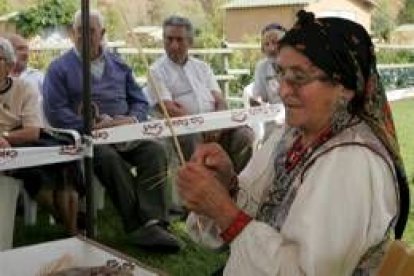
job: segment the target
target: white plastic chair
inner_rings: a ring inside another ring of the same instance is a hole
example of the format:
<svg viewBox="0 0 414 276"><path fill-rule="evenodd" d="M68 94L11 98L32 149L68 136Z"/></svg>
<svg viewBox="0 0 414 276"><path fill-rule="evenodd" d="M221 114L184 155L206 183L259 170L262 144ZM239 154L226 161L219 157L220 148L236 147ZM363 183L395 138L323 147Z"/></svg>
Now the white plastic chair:
<svg viewBox="0 0 414 276"><path fill-rule="evenodd" d="M14 227L15 216L16 210L16 206L19 190L22 184L20 180L7 176L0 174L0 216L1 220L0 229L0 251L12 248Z"/></svg>
<svg viewBox="0 0 414 276"><path fill-rule="evenodd" d="M262 144L264 137L265 130L264 127L264 123L253 123L249 125L253 130L255 134L254 149L254 150L258 149L261 144ZM253 82L249 84L243 89L243 94L244 108L249 108L250 106L250 99L253 95L253 92L254 82Z"/></svg>
<svg viewBox="0 0 414 276"><path fill-rule="evenodd" d="M20 190L20 194L21 194L23 198L24 212L24 225L35 225L37 221L37 211L38 207L37 202L30 197L22 185ZM81 146L82 142L81 143L81 138L78 132L73 130L54 128L50 127L48 123L45 120L44 124L48 126L46 130L51 132L61 134L65 134L71 136L74 142L74 146ZM50 219L51 224L55 223L51 216ZM94 185L97 186L99 185Z"/></svg>

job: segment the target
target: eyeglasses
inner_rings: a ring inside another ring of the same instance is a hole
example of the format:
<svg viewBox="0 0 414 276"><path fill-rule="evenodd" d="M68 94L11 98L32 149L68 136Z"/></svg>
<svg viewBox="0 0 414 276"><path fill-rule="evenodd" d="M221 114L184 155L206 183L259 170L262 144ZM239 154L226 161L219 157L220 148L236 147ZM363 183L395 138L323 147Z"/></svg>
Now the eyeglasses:
<svg viewBox="0 0 414 276"><path fill-rule="evenodd" d="M275 76L279 83L285 81L290 85L296 88L299 88L304 86L314 81L322 81L324 82L331 81L329 77L325 75L312 75L301 70L299 70L291 68L287 69L283 69L279 67L277 67L275 71Z"/></svg>

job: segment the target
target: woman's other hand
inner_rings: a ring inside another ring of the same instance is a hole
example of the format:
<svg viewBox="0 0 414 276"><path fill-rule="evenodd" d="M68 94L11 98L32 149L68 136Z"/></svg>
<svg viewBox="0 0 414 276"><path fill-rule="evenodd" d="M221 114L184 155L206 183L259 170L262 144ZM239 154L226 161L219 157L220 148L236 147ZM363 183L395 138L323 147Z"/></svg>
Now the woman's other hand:
<svg viewBox="0 0 414 276"><path fill-rule="evenodd" d="M219 144L215 143L209 143L207 144L201 144L197 146L192 156L190 161L206 167L213 172L215 176L224 186L228 188L230 184L232 179L236 174L231 160L227 154Z"/></svg>
<svg viewBox="0 0 414 276"><path fill-rule="evenodd" d="M214 220L222 230L226 229L234 220L238 213L239 209L232 200L227 190L219 180L215 177L213 172L201 164L189 162L179 169L178 174L178 179L177 183L179 192L187 208L188 208L198 214L207 216Z"/></svg>

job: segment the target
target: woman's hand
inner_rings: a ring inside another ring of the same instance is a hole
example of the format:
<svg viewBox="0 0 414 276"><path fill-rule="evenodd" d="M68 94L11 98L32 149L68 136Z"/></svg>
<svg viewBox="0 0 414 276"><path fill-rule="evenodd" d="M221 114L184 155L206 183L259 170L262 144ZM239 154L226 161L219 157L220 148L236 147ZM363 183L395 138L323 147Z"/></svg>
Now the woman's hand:
<svg viewBox="0 0 414 276"><path fill-rule="evenodd" d="M221 147L221 146L215 143L209 143L207 144L201 144L197 146L191 158L191 162L197 163L197 164L205 166L214 173L215 177L226 187L228 188L230 184L232 179L236 176L233 165L231 160L225 151Z"/></svg>
<svg viewBox="0 0 414 276"><path fill-rule="evenodd" d="M234 220L238 213L239 209L232 200L227 190L214 175L211 171L200 164L189 162L179 169L178 174L178 179L177 183L179 192L187 208L197 213L198 214L207 216L214 220L222 230L226 229Z"/></svg>

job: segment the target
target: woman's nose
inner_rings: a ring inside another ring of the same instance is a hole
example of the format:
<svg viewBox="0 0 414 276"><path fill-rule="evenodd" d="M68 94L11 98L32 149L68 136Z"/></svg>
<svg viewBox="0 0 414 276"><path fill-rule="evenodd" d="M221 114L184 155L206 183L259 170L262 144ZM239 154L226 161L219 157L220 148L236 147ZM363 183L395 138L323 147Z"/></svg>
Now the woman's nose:
<svg viewBox="0 0 414 276"><path fill-rule="evenodd" d="M280 79L279 82L279 94L282 99L287 97L293 94L294 87L287 82L286 80L282 79Z"/></svg>

